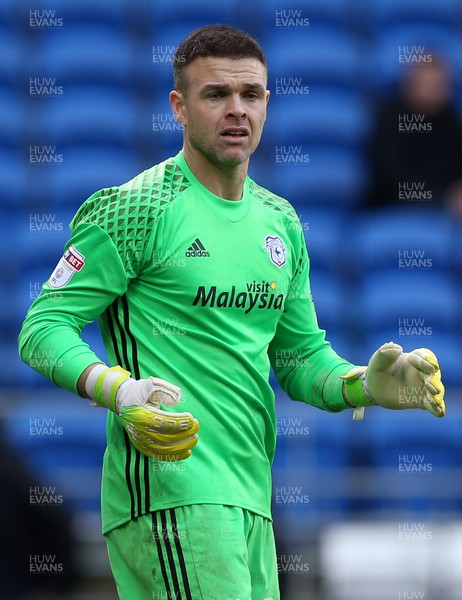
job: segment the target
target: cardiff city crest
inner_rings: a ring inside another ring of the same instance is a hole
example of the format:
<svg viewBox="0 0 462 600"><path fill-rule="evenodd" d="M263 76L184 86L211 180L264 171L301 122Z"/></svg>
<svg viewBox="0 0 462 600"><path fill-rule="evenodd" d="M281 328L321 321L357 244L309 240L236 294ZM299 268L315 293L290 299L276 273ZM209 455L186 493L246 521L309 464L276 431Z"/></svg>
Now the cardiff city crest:
<svg viewBox="0 0 462 600"><path fill-rule="evenodd" d="M269 235L265 237L265 248L269 253L271 260L274 264L280 268L286 263L286 252L284 244L282 240L277 236L271 236Z"/></svg>

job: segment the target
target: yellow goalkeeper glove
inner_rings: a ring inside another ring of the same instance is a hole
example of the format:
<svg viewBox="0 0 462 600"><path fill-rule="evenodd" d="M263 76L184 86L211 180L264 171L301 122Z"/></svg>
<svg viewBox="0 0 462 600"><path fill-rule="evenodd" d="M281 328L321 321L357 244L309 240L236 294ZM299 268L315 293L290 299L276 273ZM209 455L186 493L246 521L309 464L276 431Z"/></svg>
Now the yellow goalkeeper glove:
<svg viewBox="0 0 462 600"><path fill-rule="evenodd" d="M176 461L188 458L198 439L199 422L188 412L170 412L160 409L161 404L169 408L178 404L182 392L180 388L164 380L153 377L137 380L130 377L130 373L119 366L110 368L102 364L97 364L90 372L85 384L86 393L95 403L116 413L136 449L146 456L165 461Z"/></svg>
<svg viewBox="0 0 462 600"><path fill-rule="evenodd" d="M376 405L395 410L414 408L427 410L437 417L443 417L445 413L444 388L441 378L441 373L437 358L431 350L424 348L416 349L408 353L403 352L403 348L397 344L390 342L381 346L372 356L367 367L356 367L343 376L344 382L344 396L346 401L355 408L354 419L362 420L365 406Z"/></svg>

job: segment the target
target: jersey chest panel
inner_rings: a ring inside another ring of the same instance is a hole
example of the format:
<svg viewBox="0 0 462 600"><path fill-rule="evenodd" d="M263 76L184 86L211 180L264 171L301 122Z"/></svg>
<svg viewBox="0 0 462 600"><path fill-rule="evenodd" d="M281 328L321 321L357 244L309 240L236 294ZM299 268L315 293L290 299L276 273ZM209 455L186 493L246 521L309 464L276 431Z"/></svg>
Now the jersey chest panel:
<svg viewBox="0 0 462 600"><path fill-rule="evenodd" d="M172 210L162 227L162 235L157 236L153 254L153 267L143 282L151 287L151 297L161 312L168 310L173 311L183 323L190 324L207 322L212 327L224 321L231 323L237 328L250 326L255 335L259 330L273 334L284 309L284 305L293 271L293 254L289 239L281 220L272 218L272 211L251 210L245 218L237 222L231 222L217 212L192 204L189 210Z"/></svg>

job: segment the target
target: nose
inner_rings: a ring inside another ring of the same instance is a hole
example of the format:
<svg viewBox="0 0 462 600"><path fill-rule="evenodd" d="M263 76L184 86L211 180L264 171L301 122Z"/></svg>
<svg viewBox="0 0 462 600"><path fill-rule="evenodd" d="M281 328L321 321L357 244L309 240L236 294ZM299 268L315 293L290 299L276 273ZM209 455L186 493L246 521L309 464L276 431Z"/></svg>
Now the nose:
<svg viewBox="0 0 462 600"><path fill-rule="evenodd" d="M243 105L242 100L239 94L234 94L230 96L228 105L227 110L226 116L235 118L242 119L247 116Z"/></svg>

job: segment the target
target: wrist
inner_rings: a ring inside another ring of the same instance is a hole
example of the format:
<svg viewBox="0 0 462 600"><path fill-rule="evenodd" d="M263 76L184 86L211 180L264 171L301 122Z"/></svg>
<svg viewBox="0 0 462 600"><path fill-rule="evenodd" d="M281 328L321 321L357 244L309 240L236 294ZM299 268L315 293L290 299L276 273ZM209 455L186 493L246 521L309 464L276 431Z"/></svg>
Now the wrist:
<svg viewBox="0 0 462 600"><path fill-rule="evenodd" d="M367 367L354 367L344 375L340 376L343 381L343 395L346 402L353 408L364 406L368 406L371 404L365 390L364 385L365 374Z"/></svg>
<svg viewBox="0 0 462 600"><path fill-rule="evenodd" d="M353 417L354 420L362 420L364 412L364 407L369 406L373 404L365 386L365 376L367 367L354 367L349 372L342 376L343 382L342 391L345 402L350 406L355 409Z"/></svg>
<svg viewBox="0 0 462 600"><path fill-rule="evenodd" d="M130 377L130 373L119 366L112 367L110 368L103 364L98 364L89 372L85 385L85 390L89 398L94 401L97 405L104 407L118 414L116 399L118 391L121 387Z"/></svg>

